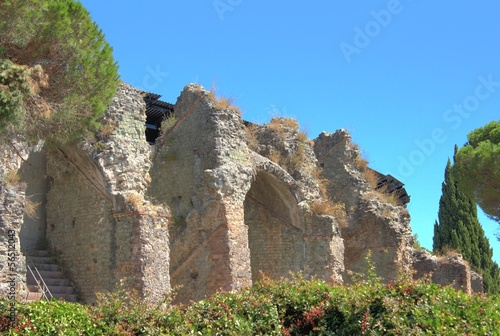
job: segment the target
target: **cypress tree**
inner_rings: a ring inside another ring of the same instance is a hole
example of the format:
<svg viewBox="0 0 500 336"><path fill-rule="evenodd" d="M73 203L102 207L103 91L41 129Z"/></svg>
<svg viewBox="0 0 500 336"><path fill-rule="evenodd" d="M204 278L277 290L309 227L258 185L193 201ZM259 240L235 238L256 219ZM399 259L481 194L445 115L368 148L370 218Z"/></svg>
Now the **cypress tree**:
<svg viewBox="0 0 500 336"><path fill-rule="evenodd" d="M452 164L449 159L445 171L445 179L442 185L442 194L439 204L438 220L434 225L433 250L436 253L441 253L448 249L454 250L460 252L464 259L468 261L472 269L483 275L484 288L485 292L491 294L500 292L500 273L498 264L492 261L493 251L477 217L477 208L476 203L461 190L452 172Z"/></svg>

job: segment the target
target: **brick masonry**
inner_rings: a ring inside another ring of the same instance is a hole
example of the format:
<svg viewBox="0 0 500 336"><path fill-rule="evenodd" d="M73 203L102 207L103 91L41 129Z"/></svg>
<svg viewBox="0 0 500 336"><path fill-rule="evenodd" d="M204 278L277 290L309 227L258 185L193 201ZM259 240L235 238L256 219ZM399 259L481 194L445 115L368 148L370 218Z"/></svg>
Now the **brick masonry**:
<svg viewBox="0 0 500 336"><path fill-rule="evenodd" d="M415 250L413 253L413 267L415 272L414 278L419 279L427 276L435 283L441 285L450 285L457 289L468 293L483 292L483 284L481 276L470 269L469 265L465 262L460 254L439 257L432 255L427 251L423 250Z"/></svg>
<svg viewBox="0 0 500 336"><path fill-rule="evenodd" d="M293 272L303 271L307 275L315 275L329 280L337 279L343 265L343 246L335 217L314 215L306 204L313 196L318 197L317 187L312 194L303 179L294 178L291 173L265 157L249 149L248 140L240 114L237 110L228 106L221 108L217 105L217 100L201 87L190 84L184 89L174 109L178 123L172 132L157 140L157 151L151 171L152 182L148 192L148 196L170 205L174 221L170 227L171 275L172 287L178 287L178 299L182 301L197 300L219 289L235 289L249 285L263 275L274 278L288 277Z"/></svg>
<svg viewBox="0 0 500 336"><path fill-rule="evenodd" d="M323 133L314 141L301 140L297 126L281 118L267 125L245 125L237 108L225 104L201 87L191 84L185 87L175 105L176 126L158 138L154 147L147 144L144 133L145 105L140 92L124 83L119 89L102 122L103 126L96 136L72 147L47 152L47 173L50 183L46 207L46 235L61 266L73 281L82 301L94 304L98 292L114 291L120 283L128 289L134 289L147 300L157 302L174 287L178 303L201 299L219 290L235 290L250 285L261 277L285 278L297 272L335 282L350 281L349 273L365 271L364 257L370 250L378 273L387 281L396 278L399 271L415 267L421 274L429 269L427 259L415 262L409 215L404 208L389 204L378 197L356 164L359 152L344 129L333 134ZM5 231L19 232L24 220L25 185L5 183L8 172L19 170L22 160L17 152L22 148L21 155L29 155L30 148L19 141L17 150L2 143L0 148L5 159L0 160L0 243L0 278L6 279ZM460 288L475 290L482 287L480 277L468 272L462 260L432 264L432 272L439 283L460 283ZM314 202L324 202L327 198L345 206L345 214L320 215L313 211ZM21 259L16 271L20 294L23 289L25 267ZM320 185L319 175L330 181L324 193ZM0 284L0 290L5 294L8 288Z"/></svg>
<svg viewBox="0 0 500 336"><path fill-rule="evenodd" d="M74 282L82 300L90 303L95 302L97 293L115 290L120 283L129 288L135 289L140 295L153 301L160 300L165 292L170 289L169 272L169 253L167 224L168 208L161 204L152 204L144 195L149 179L151 149L144 136L145 107L142 98L135 89L123 84L106 114L102 123L108 127L106 132L102 131L97 134L97 139L50 153L47 170L52 182L47 205L47 236L64 269Z"/></svg>

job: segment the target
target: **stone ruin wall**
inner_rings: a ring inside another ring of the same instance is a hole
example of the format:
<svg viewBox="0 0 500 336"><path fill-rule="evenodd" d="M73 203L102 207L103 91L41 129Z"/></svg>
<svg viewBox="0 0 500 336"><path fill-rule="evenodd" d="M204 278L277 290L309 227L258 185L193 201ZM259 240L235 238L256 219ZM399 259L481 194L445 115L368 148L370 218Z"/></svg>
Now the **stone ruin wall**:
<svg viewBox="0 0 500 336"><path fill-rule="evenodd" d="M149 196L161 202L169 205L173 217L169 226L170 244L170 274L172 287L183 286L178 289L180 297L203 298L206 292L212 292L218 289L230 290L238 287L238 283L247 278L246 274L234 274L231 263L231 253L229 243L229 204L222 202L222 174L214 170L220 160L215 150L218 133L217 124L210 118L218 116L198 111L211 111L207 101L193 94L178 100L175 108L178 125L175 132L168 133L157 140L157 147L151 172L152 182L148 191ZM237 226L240 219L232 219L236 229L242 230L241 235L246 235L245 227ZM241 254L239 258L249 258ZM232 175L227 174L227 179Z"/></svg>
<svg viewBox="0 0 500 336"><path fill-rule="evenodd" d="M346 271L343 275L344 282L351 283L353 274L363 274L367 268L366 256L369 251L377 273L386 282L397 279L399 272L412 272L415 279L420 279L428 276L435 283L441 285L451 285L455 288L470 293L483 291L482 277L471 269L461 257L437 257L424 250L413 249L414 239L412 235L409 213L405 208L388 203L377 191L372 188L363 173L367 168L360 162L361 156L358 147L352 143L350 135L343 129L332 134L322 133L315 141L315 151L324 175L331 183L328 189L329 195L334 201L346 204L347 220L341 231L345 249L344 262Z"/></svg>
<svg viewBox="0 0 500 336"><path fill-rule="evenodd" d="M18 172L29 154L23 141L2 142L0 144L0 155L2 159L0 161L0 294L2 297L6 296L17 295L18 298L23 298L26 294L25 282L26 278L26 265L21 253L20 233L24 223L25 207L25 193L26 185L17 180L19 177Z"/></svg>
<svg viewBox="0 0 500 336"><path fill-rule="evenodd" d="M366 169L362 163L359 150L351 141L350 135L344 130L340 130L333 134L323 133L315 140L315 151L318 158L318 162L323 171L324 177L331 181L328 190L330 197L335 201L345 204L347 215L346 225L342 229L342 236L344 240L345 250L344 264L347 271L344 275L344 280L349 281L351 273L363 273L366 269L366 253L371 250L371 257L376 267L378 275L386 281L396 279L400 271L410 270L412 264L411 255L413 240L410 224L410 217L405 208L388 203L380 194L371 187L362 172Z"/></svg>
<svg viewBox="0 0 500 336"><path fill-rule="evenodd" d="M94 139L74 146L49 153L47 173L51 178L51 189L47 196L47 237L64 270L73 282L82 300L89 303L96 302L96 293L112 291L123 282L125 287L136 289L139 294L152 300L159 300L170 287L168 269L169 262L167 222L167 207L150 203L144 195L150 179L149 174L151 149L144 136L145 107L142 98L133 88L123 85L106 113L101 130Z"/></svg>
<svg viewBox="0 0 500 336"><path fill-rule="evenodd" d="M471 269L466 261L465 262L460 254L438 257L425 250L413 250L413 267L416 273L414 278L419 279L428 276L433 283L444 286L449 285L453 286L457 290L461 290L467 293L483 293L483 284L482 277Z"/></svg>
<svg viewBox="0 0 500 336"><path fill-rule="evenodd" d="M151 172L152 180L148 195L170 205L173 221L170 226L171 282L173 287L182 286L178 291L178 299L182 301L199 299L219 289L233 290L249 285L262 275L277 278L290 276L290 271L314 274L329 280L340 280L339 274L342 268L343 245L339 235L337 223L333 217L313 215L307 205L307 195L303 193L304 186L278 165L248 148L248 138L239 112L228 106L220 108L207 91L195 85L189 85L184 89L174 109L178 123L174 129L157 140L157 151Z"/></svg>
<svg viewBox="0 0 500 336"><path fill-rule="evenodd" d="M357 163L359 152L344 129L332 134L322 133L314 142L299 140L297 128L290 125L277 129L271 125L244 125L237 109L229 106L219 107L216 98L199 86L189 85L184 89L175 106L177 125L158 139L155 148L151 149L144 136L145 106L141 96L133 87L122 85L107 112L101 130L94 139L73 147L49 152L47 170L51 183L47 199L47 236L84 302L95 303L96 293L115 289L119 282L125 279L125 286L156 302L174 286L179 301L198 300L218 290L233 290L249 285L263 275L273 278L288 277L290 271L338 282L350 282L350 273L366 271L365 256L370 250L379 275L386 281L396 279L399 269L417 268L418 276L431 271L437 284L461 283L459 288L476 291L483 287L479 276L464 269L464 263L416 258L407 210L387 203L370 187ZM24 186L0 182L0 241L9 229L20 232L24 219ZM311 207L314 202L326 200L317 181L318 168L330 182L326 192L334 202L345 205L346 219L314 214ZM0 162L2 177L9 170L18 170L22 164L19 154L2 143L5 160ZM19 256L18 283L22 294L25 267L17 244ZM6 250L0 253L0 277L6 278ZM273 159L272 153L280 153L281 159ZM22 143L17 148L28 148ZM30 154L26 149L21 156ZM6 294L7 286L0 289Z"/></svg>
<svg viewBox="0 0 500 336"><path fill-rule="evenodd" d="M48 163L48 173L51 177L51 188L48 195L47 236L58 262L78 290L79 296L87 302L95 302L95 292L112 290L111 281L112 258L104 257L110 255L110 249L114 244L114 236L108 223L113 223L112 212L112 205L109 199L101 194L81 172L82 167L86 163L91 166L91 162L83 153L79 160L69 158L60 152L50 153Z"/></svg>

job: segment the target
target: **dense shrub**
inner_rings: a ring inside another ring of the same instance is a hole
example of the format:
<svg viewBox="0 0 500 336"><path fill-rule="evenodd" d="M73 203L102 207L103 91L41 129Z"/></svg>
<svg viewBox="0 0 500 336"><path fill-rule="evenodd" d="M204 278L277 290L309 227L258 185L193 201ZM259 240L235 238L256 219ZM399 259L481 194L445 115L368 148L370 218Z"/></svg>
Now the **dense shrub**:
<svg viewBox="0 0 500 336"><path fill-rule="evenodd" d="M112 293L102 299L97 307L89 307L77 304L57 302L40 302L18 305L18 328L4 331L6 335L127 335L374 335L497 335L500 328L500 300L499 296L469 295L449 287L441 288L434 284L424 281L415 281L404 278L388 284L382 284L373 278L353 286L332 285L319 280L308 280L298 277L290 281L275 281L266 280L242 291L230 293L219 293L205 300L187 305L171 306L168 300L155 306L145 306L125 292ZM6 316L6 302L0 302L0 314Z"/></svg>
<svg viewBox="0 0 500 336"><path fill-rule="evenodd" d="M11 330L7 321L2 325L3 329L1 330L3 335L81 335L83 331L87 335L101 335L102 333L97 327L88 312L88 307L78 304L59 301L53 301L49 302L42 300L29 304L17 304L17 326ZM5 315L7 306L5 302L0 302L0 309Z"/></svg>

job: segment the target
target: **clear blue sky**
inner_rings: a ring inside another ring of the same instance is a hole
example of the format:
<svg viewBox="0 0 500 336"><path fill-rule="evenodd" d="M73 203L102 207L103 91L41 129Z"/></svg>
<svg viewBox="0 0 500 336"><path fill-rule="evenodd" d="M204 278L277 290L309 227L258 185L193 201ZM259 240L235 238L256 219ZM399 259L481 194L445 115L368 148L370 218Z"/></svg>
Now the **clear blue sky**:
<svg viewBox="0 0 500 336"><path fill-rule="evenodd" d="M464 145L468 132L500 117L500 3L496 1L431 1L401 0L360 2L356 1L335 1L283 2L238 0L170 1L82 0L84 5L104 32L118 62L123 81L142 89L160 94L163 100L174 103L183 87L192 81L208 88L216 81L218 93L234 98L246 120L262 123L277 115L296 118L313 139L322 131L333 132L341 127L349 130L374 169L396 176L404 182L411 197L409 208L412 218L412 227L423 246L432 249L433 224L436 218L446 162L453 154L454 144ZM481 215L480 220L495 252L495 260L500 262L500 243L493 237L498 225Z"/></svg>

